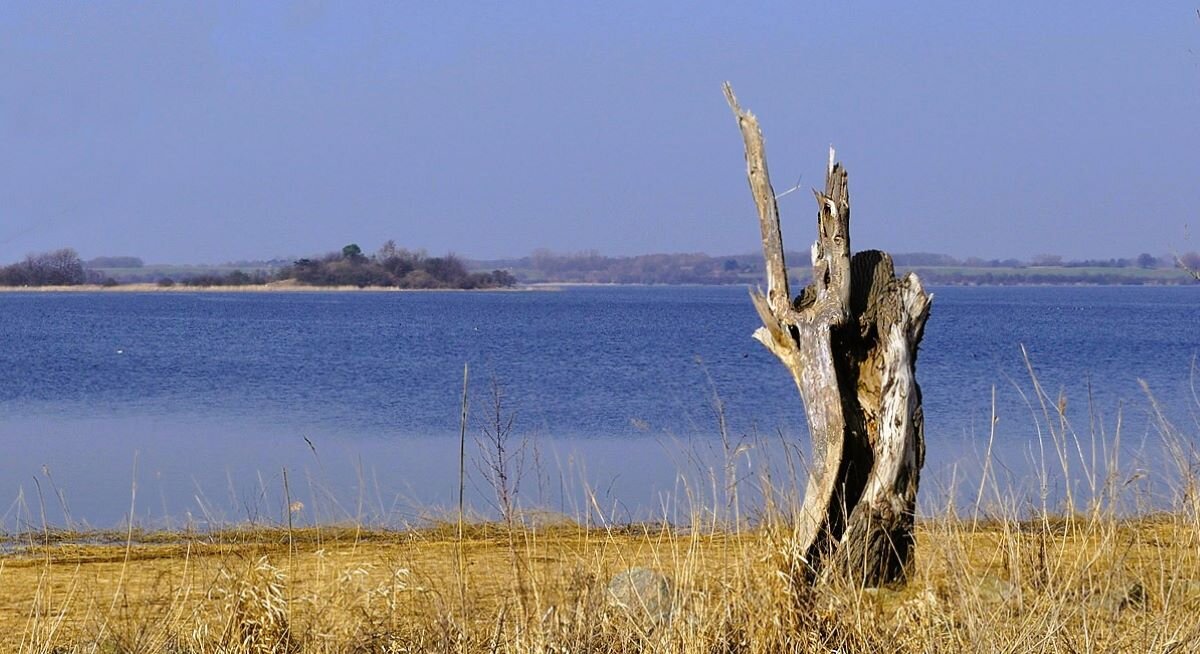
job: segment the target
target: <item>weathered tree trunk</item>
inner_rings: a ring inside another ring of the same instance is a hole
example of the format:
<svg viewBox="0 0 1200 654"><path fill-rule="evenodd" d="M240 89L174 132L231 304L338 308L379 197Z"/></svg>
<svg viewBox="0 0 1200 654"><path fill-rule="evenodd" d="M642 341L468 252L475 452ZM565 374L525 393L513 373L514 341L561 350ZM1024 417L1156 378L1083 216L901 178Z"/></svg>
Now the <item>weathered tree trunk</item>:
<svg viewBox="0 0 1200 654"><path fill-rule="evenodd" d="M853 582L871 586L903 580L913 549L913 523L920 468L924 459L923 419L920 390L915 379L916 354L932 300L914 273L897 280L889 254L868 250L850 256L848 187L846 170L834 160L832 148L824 192L814 191L818 205L817 238L812 247L812 281L794 301L790 295L778 211L768 174L762 135L755 117L740 107L728 83L724 91L744 137L749 184L758 210L767 278L767 293L752 292L751 297L764 325L753 333L789 370L803 399L812 441L812 459L803 502L792 534L790 572L807 580L840 575Z"/></svg>

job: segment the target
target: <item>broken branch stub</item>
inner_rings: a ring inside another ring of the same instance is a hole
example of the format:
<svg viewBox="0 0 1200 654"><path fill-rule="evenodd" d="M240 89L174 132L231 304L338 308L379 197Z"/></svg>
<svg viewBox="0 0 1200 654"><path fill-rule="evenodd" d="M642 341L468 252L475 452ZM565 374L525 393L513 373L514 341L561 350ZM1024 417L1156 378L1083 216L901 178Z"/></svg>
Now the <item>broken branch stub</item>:
<svg viewBox="0 0 1200 654"><path fill-rule="evenodd" d="M850 255L848 178L845 169L831 157L824 191L814 191L818 205L817 237L812 247L812 282L793 300L790 295L778 210L767 167L762 134L755 116L740 106L728 83L723 88L744 140L748 180L759 215L768 292L752 291L751 300L764 324L753 335L787 367L803 400L812 442L810 473L789 549L794 554L786 564L791 574L811 579L838 575L867 586L902 580L913 550L912 531L920 469L924 459L923 417L920 389L915 378L916 355L932 300L914 273L897 280L890 255L875 250Z"/></svg>

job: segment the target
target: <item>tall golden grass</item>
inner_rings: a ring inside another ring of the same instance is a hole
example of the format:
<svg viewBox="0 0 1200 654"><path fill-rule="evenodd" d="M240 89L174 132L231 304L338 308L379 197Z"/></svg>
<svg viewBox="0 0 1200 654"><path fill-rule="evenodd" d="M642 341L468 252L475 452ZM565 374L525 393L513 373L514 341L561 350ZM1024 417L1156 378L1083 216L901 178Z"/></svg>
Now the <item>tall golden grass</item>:
<svg viewBox="0 0 1200 654"><path fill-rule="evenodd" d="M24 653L107 652L248 653L287 652L708 652L1200 652L1200 463L1194 431L1179 429L1150 398L1150 416L1163 453L1158 471L1139 472L1121 462L1121 428L1075 430L1063 403L1047 394L1034 377L1029 399L1041 459L1034 467L1035 498L1024 498L1000 483L988 455L977 483L963 491L975 501L926 511L917 524L917 555L904 586L874 589L828 584L801 587L784 571L796 494L766 471L732 483L729 468L713 471L711 497L687 496L686 520L618 525L595 516L586 521L536 519L529 511L510 512L500 522L434 523L419 529L386 532L359 525L236 527L202 533L125 534L125 542L92 545L48 529L19 536L0 560L0 650ZM609 589L614 577L634 568L660 580L633 601ZM727 499L739 483L752 487L757 504L748 520ZM1071 489L1051 498L1050 486Z"/></svg>

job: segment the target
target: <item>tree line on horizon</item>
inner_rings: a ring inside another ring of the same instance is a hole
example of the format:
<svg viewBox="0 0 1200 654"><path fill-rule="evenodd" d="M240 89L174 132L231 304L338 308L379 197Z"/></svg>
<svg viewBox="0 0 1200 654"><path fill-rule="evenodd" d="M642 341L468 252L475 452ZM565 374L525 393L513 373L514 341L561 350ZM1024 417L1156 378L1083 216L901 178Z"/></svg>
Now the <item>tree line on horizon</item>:
<svg viewBox="0 0 1200 654"><path fill-rule="evenodd" d="M286 261L239 262L234 270L215 269L163 275L157 267L147 267L139 257L105 256L84 261L70 247L27 256L23 261L0 267L0 286L66 286L86 284L111 285L130 282L151 282L164 286L242 286L284 282L315 286L387 287L419 289L476 289L508 287L517 283L710 284L743 284L760 282L763 272L759 255L713 256L697 253L608 256L592 251L563 254L541 249L517 260L471 261L455 255L431 256L423 250L407 250L390 240L370 256L354 243L320 256ZM957 258L943 253L895 253L896 268L920 270L925 281L936 284L1157 283L1189 280L1185 274L1174 278L1167 269L1178 267L1200 272L1200 252L1155 257L1147 253L1129 258L1069 260L1053 254L1037 255L1028 260L1008 259ZM788 252L790 260L806 256L802 253Z"/></svg>
<svg viewBox="0 0 1200 654"><path fill-rule="evenodd" d="M180 285L199 287L233 287L291 281L298 284L323 287L349 286L356 287L388 287L410 289L480 289L512 287L517 281L508 271L471 272L462 258L452 254L429 256L425 251L403 249L390 240L372 255L365 254L357 244L346 245L339 251L312 258L303 258L272 270L261 269L189 274L178 279L164 275L154 280L161 287ZM84 262L73 248L64 248L50 252L28 255L23 261L0 267L0 286L20 287L97 285L114 286L120 282L103 272L116 268L142 270L145 264L137 257L100 257Z"/></svg>
<svg viewBox="0 0 1200 654"><path fill-rule="evenodd" d="M485 262L512 270L519 280L526 283L537 282L709 284L753 283L760 281L764 273L761 256L757 254L716 257L698 253L607 256L594 251L565 254L542 249L522 258ZM1155 256L1145 253L1129 258L1068 260L1059 255L1045 254L1037 255L1028 260L1008 259L957 258L946 254L917 252L893 254L895 266L901 270L920 270L924 278L933 283L958 284L1075 283L1139 283L1161 281L1177 263L1174 256ZM1200 270L1200 253L1190 252L1179 257L1179 264L1191 270ZM785 254L789 260L806 260L809 254L792 251ZM1162 275L1130 274L1132 270L1163 270Z"/></svg>

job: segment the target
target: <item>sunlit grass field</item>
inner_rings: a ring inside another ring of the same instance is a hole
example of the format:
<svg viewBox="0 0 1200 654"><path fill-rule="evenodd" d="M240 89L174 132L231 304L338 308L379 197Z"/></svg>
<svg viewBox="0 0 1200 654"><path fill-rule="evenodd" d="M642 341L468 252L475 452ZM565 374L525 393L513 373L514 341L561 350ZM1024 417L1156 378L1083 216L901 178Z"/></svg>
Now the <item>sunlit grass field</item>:
<svg viewBox="0 0 1200 654"><path fill-rule="evenodd" d="M256 529L196 536L159 534L156 542L126 545L34 544L0 564L0 648L18 652L358 652L481 651L527 652L1032 651L1196 651L1200 643L1200 533L1194 518L1170 514L1139 520L1116 520L1099 517L1033 522L926 519L919 526L919 555L906 586L867 590L831 585L797 589L774 565L787 530L776 524L742 532L635 526L611 531L562 526L542 530L472 527L459 542L451 528L401 533L364 532L350 528L296 531ZM670 609L621 604L608 589L609 579L628 568L649 568L669 578Z"/></svg>

